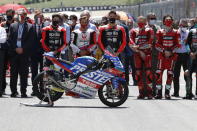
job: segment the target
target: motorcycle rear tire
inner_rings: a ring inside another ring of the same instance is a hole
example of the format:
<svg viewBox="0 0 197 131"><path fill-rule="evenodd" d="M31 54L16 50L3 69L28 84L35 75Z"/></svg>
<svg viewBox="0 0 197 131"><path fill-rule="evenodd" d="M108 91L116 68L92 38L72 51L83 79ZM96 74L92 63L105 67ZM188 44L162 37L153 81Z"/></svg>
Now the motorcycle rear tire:
<svg viewBox="0 0 197 131"><path fill-rule="evenodd" d="M42 86L42 85L43 84L39 83L43 81L44 72L41 72L41 73L37 75L33 82L33 84L34 88L33 86L36 95L38 99L43 100L45 102L49 102L49 98L44 96L44 88L42 91L42 89L40 89L44 87L39 87ZM52 100L53 102L59 100L57 99L61 98L64 92L59 92L52 90L49 91L49 93L51 98L51 102Z"/></svg>

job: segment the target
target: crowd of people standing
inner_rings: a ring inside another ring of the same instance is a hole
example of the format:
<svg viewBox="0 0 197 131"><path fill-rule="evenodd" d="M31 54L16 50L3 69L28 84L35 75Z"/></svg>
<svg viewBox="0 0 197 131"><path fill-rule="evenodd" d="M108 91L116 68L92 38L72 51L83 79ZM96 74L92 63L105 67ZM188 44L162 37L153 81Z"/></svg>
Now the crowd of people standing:
<svg viewBox="0 0 197 131"><path fill-rule="evenodd" d="M174 84L174 97L179 97L179 92L180 84L179 79L182 65L185 73L186 89L186 94L185 99L191 99L195 96L192 92L192 74L193 72L197 73L197 19L181 19L178 25L178 29L174 25L175 23L173 17L169 15L163 16L163 26L162 30L157 24L157 19L155 13L150 13L146 16L139 16L136 21L136 29L134 20L123 21L120 19L120 15L114 11L110 11L107 15L103 17L100 23L91 20L90 12L86 10L81 13L79 18L75 15L57 14L53 14L52 18L44 16L39 10L35 11L34 20L29 19L25 10L19 10L16 12L11 9L6 11L6 20L0 20L0 98L5 94L6 84L6 70L10 69L10 81L11 97L16 97L19 95L17 88L18 74L20 77L20 94L23 99L27 97L28 74L31 70L31 80L33 81L37 74L43 70L43 65L48 66L52 64L50 61L43 62L43 52L53 52L55 56L72 62L76 57L85 56L92 56L99 59L107 46L110 46L122 62L125 68L125 78L128 86L130 81L129 75L132 71L133 85L138 86L139 92L138 99L154 99L162 99L163 95L162 90L162 80L164 70L167 70L167 79L165 87L165 99L171 99L170 91L172 86L172 81ZM35 96L35 91L33 87L31 96Z"/></svg>

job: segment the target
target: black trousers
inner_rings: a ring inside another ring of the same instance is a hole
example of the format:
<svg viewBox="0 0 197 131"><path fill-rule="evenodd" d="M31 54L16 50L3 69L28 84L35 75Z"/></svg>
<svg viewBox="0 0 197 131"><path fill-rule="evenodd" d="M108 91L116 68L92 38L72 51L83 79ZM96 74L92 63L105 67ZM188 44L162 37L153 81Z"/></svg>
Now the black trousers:
<svg viewBox="0 0 197 131"><path fill-rule="evenodd" d="M174 77L173 81L174 85L174 95L179 95L180 84L179 80L181 69L182 66L184 71L188 69L188 63L189 57L190 57L188 53L178 53L177 61L176 61L174 69ZM186 81L186 77L184 76L185 81Z"/></svg>
<svg viewBox="0 0 197 131"><path fill-rule="evenodd" d="M134 59L133 55L129 56L125 56L125 64L124 62L125 69L125 78L127 83L129 83L129 73L130 67L132 70L132 74L134 85L138 84L137 83L137 82L135 78L136 69L135 68Z"/></svg>
<svg viewBox="0 0 197 131"><path fill-rule="evenodd" d="M8 50L5 50L4 64L4 69L3 74L4 78L3 76L3 82L2 89L3 87L3 92L5 92L6 86L7 85L6 80L6 72L8 69L9 59Z"/></svg>
<svg viewBox="0 0 197 131"><path fill-rule="evenodd" d="M1 50L0 48L0 94L1 94L5 91L6 85L6 71L7 61L6 63L7 59L7 51L5 50Z"/></svg>
<svg viewBox="0 0 197 131"><path fill-rule="evenodd" d="M17 91L17 87L18 75L20 76L20 80L21 88L20 87L21 94L26 94L27 83L29 70L28 67L29 69L29 57L27 55L23 54L22 55L18 55L12 56L10 58L10 65L11 69L10 70L11 75L10 80L10 85L11 91L12 93L16 93Z"/></svg>
<svg viewBox="0 0 197 131"><path fill-rule="evenodd" d="M153 91L153 95L157 94L156 93L156 79L154 74L156 74L157 67L158 61L158 52L155 47L154 47L152 51L152 66L151 64L152 68L153 77L152 82L153 86L152 84Z"/></svg>
<svg viewBox="0 0 197 131"><path fill-rule="evenodd" d="M31 63L30 61L31 65L31 69L32 77L31 78L33 84L33 81L38 74L38 70L40 72L42 72L43 68L43 58L42 54L38 55L35 55L31 56ZM32 89L33 91L35 90L33 89Z"/></svg>
<svg viewBox="0 0 197 131"><path fill-rule="evenodd" d="M192 94L192 74L195 73L196 73L196 78L197 76L197 54L195 59L190 58L189 61L189 62L188 66L189 64L188 68L190 73L190 76L187 77L186 89L187 93L188 94ZM197 96L197 77L196 80L196 93L195 93Z"/></svg>

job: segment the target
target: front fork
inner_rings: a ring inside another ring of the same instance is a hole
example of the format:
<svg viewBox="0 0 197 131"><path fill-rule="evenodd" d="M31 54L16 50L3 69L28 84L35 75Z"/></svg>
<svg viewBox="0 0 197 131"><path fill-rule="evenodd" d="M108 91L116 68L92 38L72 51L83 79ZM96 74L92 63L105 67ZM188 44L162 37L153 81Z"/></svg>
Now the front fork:
<svg viewBox="0 0 197 131"><path fill-rule="evenodd" d="M118 77L116 77L112 79L110 79L112 80L107 83L108 86L107 87L107 95L113 97L118 96L122 94L122 87L120 85L120 81Z"/></svg>

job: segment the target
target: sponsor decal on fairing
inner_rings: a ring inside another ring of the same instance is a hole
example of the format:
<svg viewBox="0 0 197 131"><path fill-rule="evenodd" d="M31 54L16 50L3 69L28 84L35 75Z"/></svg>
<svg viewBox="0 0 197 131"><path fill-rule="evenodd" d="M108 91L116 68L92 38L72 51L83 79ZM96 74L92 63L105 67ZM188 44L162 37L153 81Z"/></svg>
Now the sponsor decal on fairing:
<svg viewBox="0 0 197 131"><path fill-rule="evenodd" d="M85 71L87 68L87 66L80 63L76 64L78 65L75 65L69 69L71 70L75 73L77 74L78 73Z"/></svg>
<svg viewBox="0 0 197 131"><path fill-rule="evenodd" d="M81 78L82 78L86 80L90 80L89 81L99 85L103 85L104 84L112 78L114 77L114 76L105 72L98 70L96 71L87 73L82 75Z"/></svg>
<svg viewBox="0 0 197 131"><path fill-rule="evenodd" d="M82 82L77 82L77 84L75 88L71 90L74 92L79 94L90 98L94 98L95 97L98 90L95 88L90 87L85 84L81 83Z"/></svg>

